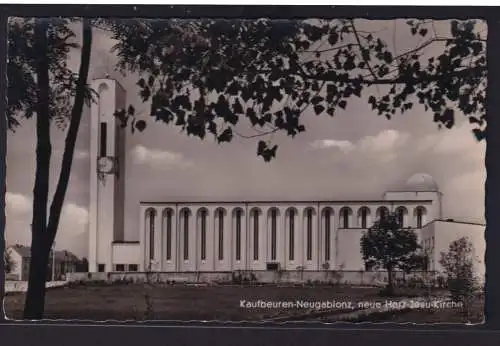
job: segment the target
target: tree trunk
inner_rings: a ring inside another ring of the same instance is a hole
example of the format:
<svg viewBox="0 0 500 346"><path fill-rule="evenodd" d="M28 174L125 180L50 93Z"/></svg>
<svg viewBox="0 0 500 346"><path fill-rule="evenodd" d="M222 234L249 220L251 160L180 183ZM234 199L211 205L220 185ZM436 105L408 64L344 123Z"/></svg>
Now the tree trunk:
<svg viewBox="0 0 500 346"><path fill-rule="evenodd" d="M49 239L51 245L55 238L59 224L62 209L69 182L73 160L74 152L85 101L85 97L90 61L92 38L92 31L89 19L83 19L83 42L81 52L81 60L78 79L76 83L75 98L71 114L69 129L65 140L65 144L59 178L50 209L47 231Z"/></svg>
<svg viewBox="0 0 500 346"><path fill-rule="evenodd" d="M28 289L24 311L24 319L35 320L42 319L44 312L44 306L46 290L47 270L49 264L50 250L50 246L47 247L48 241L45 233L38 232L34 231L32 241L30 267L29 274Z"/></svg>
<svg viewBox="0 0 500 346"><path fill-rule="evenodd" d="M394 291L393 278L393 270L390 266L388 269L387 267L388 277L388 282L386 288L386 292L388 295L392 295Z"/></svg>
<svg viewBox="0 0 500 346"><path fill-rule="evenodd" d="M24 312L24 319L42 319L44 311L46 273L49 263L49 256L57 231L63 204L69 181L76 141L84 105L89 67L92 36L89 19L83 19L83 43L81 51L81 61L75 93L75 98L71 114L70 125L66 138L60 175L50 210L50 216L47 225L48 186L49 180L51 147L50 142L50 122L48 108L48 91L50 87L48 76L48 62L46 58L47 48L46 29L41 24L37 25L36 38L41 58L37 66L37 78L39 90L39 95L37 115L37 166L33 202L33 215L30 271L28 285L28 289Z"/></svg>
<svg viewBox="0 0 500 346"><path fill-rule="evenodd" d="M47 32L48 22L43 19L37 19L35 26L35 51L37 55L36 76L38 92L36 121L36 133L37 137L36 156L36 167L33 197L32 237L30 267L29 272L28 287L24 311L24 319L41 319L43 315L45 292L46 271L50 246L46 250L46 229L50 166L51 153L49 107L49 70Z"/></svg>

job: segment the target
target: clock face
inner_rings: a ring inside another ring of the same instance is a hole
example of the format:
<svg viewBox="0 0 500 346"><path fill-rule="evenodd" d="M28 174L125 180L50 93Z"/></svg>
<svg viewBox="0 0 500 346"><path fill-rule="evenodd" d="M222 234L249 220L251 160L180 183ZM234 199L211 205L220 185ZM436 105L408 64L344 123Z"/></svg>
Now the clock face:
<svg viewBox="0 0 500 346"><path fill-rule="evenodd" d="M114 162L113 158L109 157L100 157L98 160L98 168L99 172L104 173L111 173L113 170L114 166Z"/></svg>

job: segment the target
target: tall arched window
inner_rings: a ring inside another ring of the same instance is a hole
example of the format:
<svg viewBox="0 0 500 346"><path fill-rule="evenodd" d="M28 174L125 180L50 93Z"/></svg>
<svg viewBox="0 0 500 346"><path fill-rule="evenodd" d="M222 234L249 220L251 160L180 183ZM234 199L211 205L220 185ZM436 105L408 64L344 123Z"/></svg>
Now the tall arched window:
<svg viewBox="0 0 500 346"><path fill-rule="evenodd" d="M324 219L325 239L325 261L330 261L331 257L331 209L327 208L329 209L325 209L324 214Z"/></svg>
<svg viewBox="0 0 500 346"><path fill-rule="evenodd" d="M405 222L406 208L402 207L398 207L396 211L397 218L399 226L400 227L402 228L405 227Z"/></svg>
<svg viewBox="0 0 500 346"><path fill-rule="evenodd" d="M252 214L253 222L253 257L254 261L257 261L259 257L259 211L260 210L254 209Z"/></svg>
<svg viewBox="0 0 500 346"><path fill-rule="evenodd" d="M312 236L313 216L313 209L309 208L306 213L306 257L308 261L312 260Z"/></svg>
<svg viewBox="0 0 500 346"><path fill-rule="evenodd" d="M360 223L360 228L368 228L368 219L369 211L368 207L364 207L361 207L359 211Z"/></svg>
<svg viewBox="0 0 500 346"><path fill-rule="evenodd" d="M155 258L155 223L156 211L153 209L149 209L148 212L149 225L148 229L149 233L149 259L152 260Z"/></svg>
<svg viewBox="0 0 500 346"><path fill-rule="evenodd" d="M188 208L184 208L182 213L183 221L183 259L188 261L189 257L189 225L190 211Z"/></svg>
<svg viewBox="0 0 500 346"><path fill-rule="evenodd" d="M271 260L275 262L277 255L277 209L273 208L271 211Z"/></svg>
<svg viewBox="0 0 500 346"><path fill-rule="evenodd" d="M235 213L236 231L236 257L236 261L240 261L241 259L241 231L242 217L242 213L241 209L237 209Z"/></svg>
<svg viewBox="0 0 500 346"><path fill-rule="evenodd" d="M377 209L377 215L380 220L383 219L387 218L389 214L389 211L387 207L382 206Z"/></svg>
<svg viewBox="0 0 500 346"><path fill-rule="evenodd" d="M203 208L200 212L200 218L201 238L201 247L200 252L201 256L201 260L206 260L206 247L207 243L206 239L206 235L207 229L206 231L207 219L207 210Z"/></svg>
<svg viewBox="0 0 500 346"><path fill-rule="evenodd" d="M218 209L217 212L218 233L218 258L219 260L223 260L224 256L224 210L222 209Z"/></svg>
<svg viewBox="0 0 500 346"><path fill-rule="evenodd" d="M421 228L423 225L424 221L424 217L426 213L426 209L424 207L420 206L415 209L415 213L417 228Z"/></svg>
<svg viewBox="0 0 500 346"><path fill-rule="evenodd" d="M421 228L422 227L423 219L423 214L421 209L417 209L417 228Z"/></svg>
<svg viewBox="0 0 500 346"><path fill-rule="evenodd" d="M350 208L346 207L344 207L340 210L341 224L342 228L346 228L345 229L349 228L350 225L349 222L351 212Z"/></svg>
<svg viewBox="0 0 500 346"><path fill-rule="evenodd" d="M164 211L165 230L166 234L166 260L170 261L172 258L172 232L173 214L173 210L169 208L165 210Z"/></svg>
<svg viewBox="0 0 500 346"><path fill-rule="evenodd" d="M288 213L289 223L289 261L293 261L294 260L295 238L295 211L292 207L292 209L289 209Z"/></svg>

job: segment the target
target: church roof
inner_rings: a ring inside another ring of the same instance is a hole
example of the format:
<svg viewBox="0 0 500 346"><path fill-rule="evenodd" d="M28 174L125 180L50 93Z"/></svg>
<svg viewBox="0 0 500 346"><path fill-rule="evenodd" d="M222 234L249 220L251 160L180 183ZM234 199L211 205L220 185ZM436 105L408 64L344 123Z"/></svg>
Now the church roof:
<svg viewBox="0 0 500 346"><path fill-rule="evenodd" d="M227 198L228 199L212 198L193 198L181 197L179 198L170 198L166 200L158 200L140 201L139 205L151 205L174 204L319 204L381 204L385 205L389 204L406 203L432 203L432 200L408 199L372 199L360 200L356 199L350 200L338 200L328 199L330 200L323 199L319 200L311 199L299 199L295 200L287 199L263 199L247 200Z"/></svg>

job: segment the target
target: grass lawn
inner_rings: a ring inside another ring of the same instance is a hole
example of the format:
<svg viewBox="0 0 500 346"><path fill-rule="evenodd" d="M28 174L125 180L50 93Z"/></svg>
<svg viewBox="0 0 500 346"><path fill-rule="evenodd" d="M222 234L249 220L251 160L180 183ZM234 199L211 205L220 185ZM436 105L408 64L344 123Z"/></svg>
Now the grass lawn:
<svg viewBox="0 0 500 346"><path fill-rule="evenodd" d="M348 322L387 322L402 323L409 322L422 324L427 323L482 323L484 319L484 298L477 298L473 302L468 314L463 309L457 308L444 308L438 309L434 308L424 309L406 309L398 311L390 311L370 314L369 316L364 316L354 319L348 320Z"/></svg>
<svg viewBox="0 0 500 346"><path fill-rule="evenodd" d="M268 318L308 313L308 309L300 308L291 309L275 308L241 308L240 300L253 301L259 300L277 302L304 300L310 302L351 302L355 306L360 302L369 302L386 300L378 296L379 288L374 288L343 286L318 286L314 287L300 286L279 287L275 286L201 286L167 285L116 284L112 285L78 285L47 290L45 317L49 319L118 320L191 320L260 321ZM21 319L25 297L23 293L12 293L5 298L5 308L8 318ZM413 311L401 315L399 322L411 322L422 319L419 312ZM427 314L431 322L442 312ZM346 310L338 308L337 312L342 312ZM441 318L455 318L452 316L445 316ZM416 295L415 291L407 295Z"/></svg>

